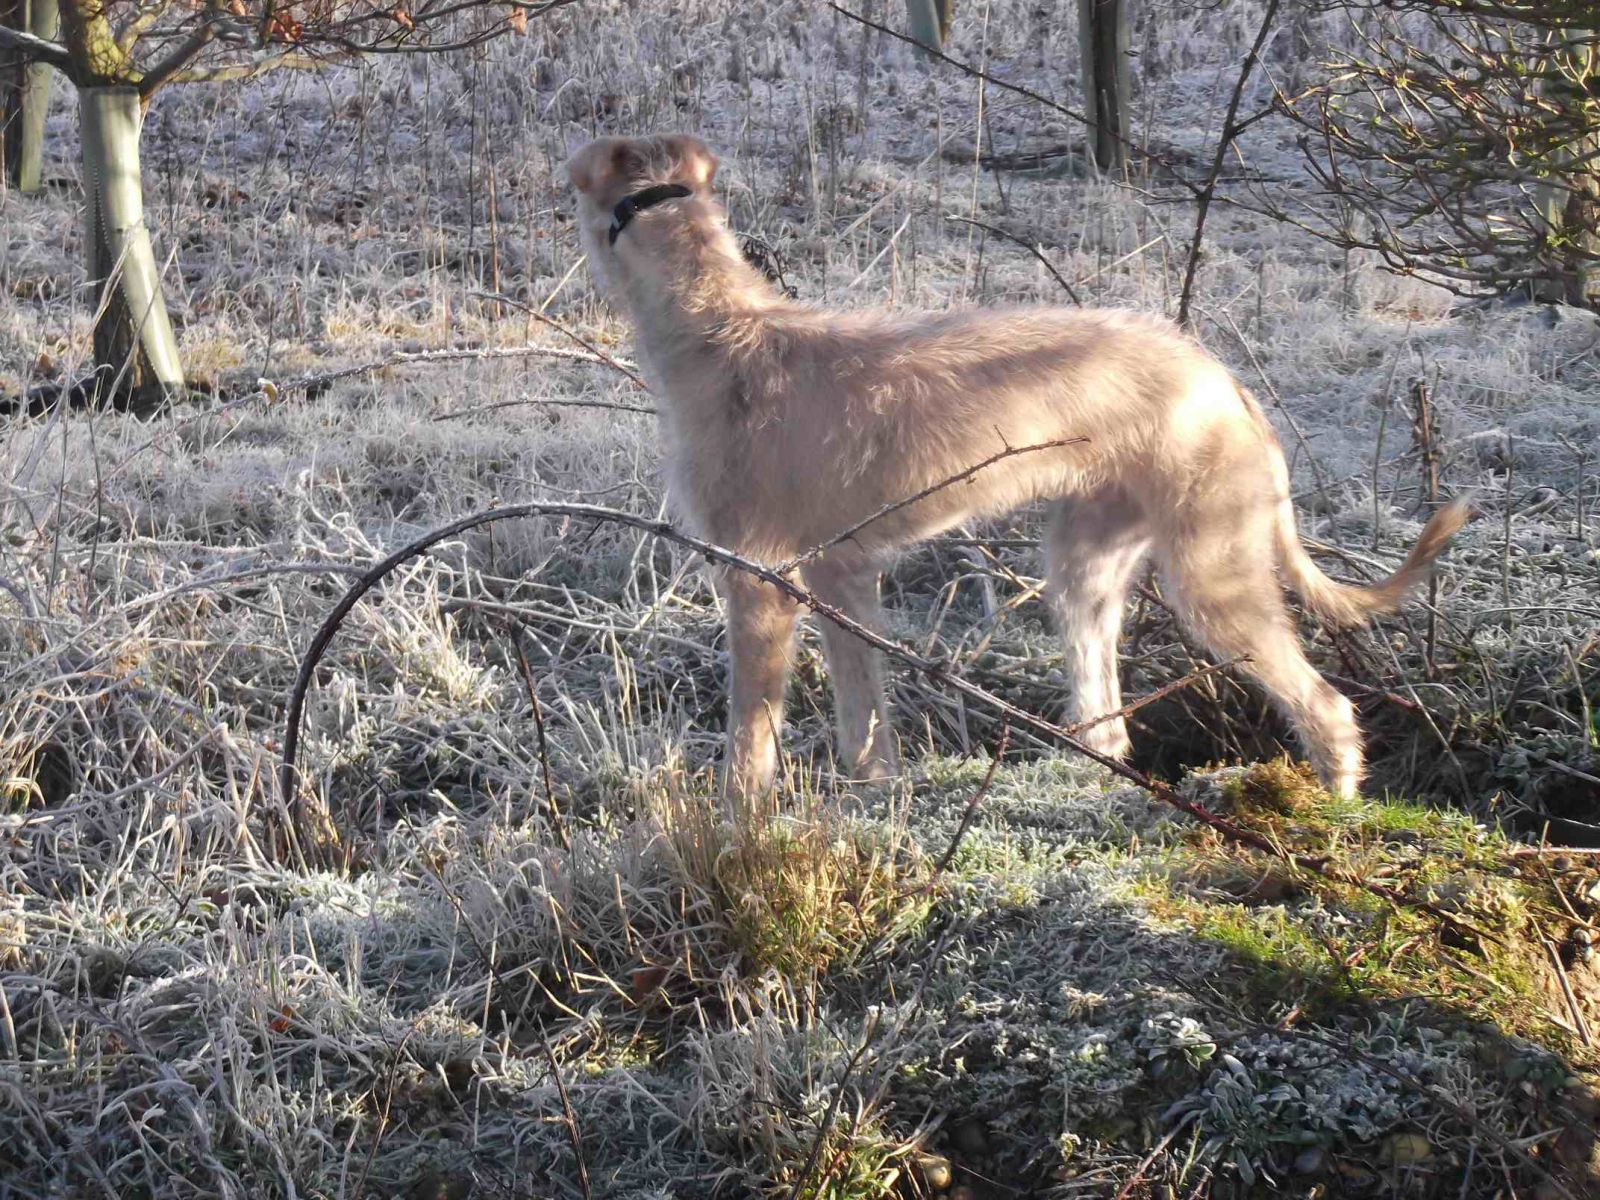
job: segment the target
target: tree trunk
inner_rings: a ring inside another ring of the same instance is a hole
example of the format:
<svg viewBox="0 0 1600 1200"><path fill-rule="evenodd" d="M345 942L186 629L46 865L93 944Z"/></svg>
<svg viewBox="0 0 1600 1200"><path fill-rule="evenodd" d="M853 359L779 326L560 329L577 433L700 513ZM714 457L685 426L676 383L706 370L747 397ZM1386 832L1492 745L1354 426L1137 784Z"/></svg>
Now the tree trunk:
<svg viewBox="0 0 1600 1200"><path fill-rule="evenodd" d="M1570 188L1563 211L1563 227L1567 237L1563 276L1566 303L1581 306L1600 307L1600 169L1596 165L1600 150L1600 134L1586 140L1580 149L1587 157L1587 165L1575 171L1569 178ZM1580 148L1574 147L1572 153L1576 155Z"/></svg>
<svg viewBox="0 0 1600 1200"><path fill-rule="evenodd" d="M1556 251L1555 258L1560 270L1559 299L1571 305L1600 307L1600 42L1591 41L1585 50L1567 61L1571 73L1557 88L1545 87L1547 95L1554 90L1556 104L1574 115L1578 136L1567 139L1559 154L1561 162L1560 187L1545 187L1539 197L1540 214L1548 228L1547 249Z"/></svg>
<svg viewBox="0 0 1600 1200"><path fill-rule="evenodd" d="M52 69L42 63L20 64L9 65L0 76L3 95L0 99L0 137L7 180L22 193L36 192L40 186L44 130L49 101ZM48 40L54 40L58 31L59 15L55 0L10 0L10 4L0 3L0 22Z"/></svg>
<svg viewBox="0 0 1600 1200"><path fill-rule="evenodd" d="M1586 135L1570 140L1557 154L1555 178L1539 187L1534 204L1543 230L1541 259L1544 272L1533 288L1535 300L1576 305L1600 306L1600 104L1590 109L1596 119ZM1573 97L1571 103L1583 105L1583 97Z"/></svg>
<svg viewBox="0 0 1600 1200"><path fill-rule="evenodd" d="M183 375L175 339L162 296L160 275L143 217L139 145L142 111L138 90L124 85L80 89L80 115L89 279L95 295L94 352L97 376L94 392L97 403L111 401L138 411L153 411L183 387Z"/></svg>
<svg viewBox="0 0 1600 1200"><path fill-rule="evenodd" d="M907 10L911 36L926 48L941 51L949 35L955 0L907 0Z"/></svg>
<svg viewBox="0 0 1600 1200"><path fill-rule="evenodd" d="M1126 0L1078 0L1080 55L1086 114L1091 121L1086 144L1095 166L1103 171L1120 171L1126 166L1130 132L1129 38Z"/></svg>

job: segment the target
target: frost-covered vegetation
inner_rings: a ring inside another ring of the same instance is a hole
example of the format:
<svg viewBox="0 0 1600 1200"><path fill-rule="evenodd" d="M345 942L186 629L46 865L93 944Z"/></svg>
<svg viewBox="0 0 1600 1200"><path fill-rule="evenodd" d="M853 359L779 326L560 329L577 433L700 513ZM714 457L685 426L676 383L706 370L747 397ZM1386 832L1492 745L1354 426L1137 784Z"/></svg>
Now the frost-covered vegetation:
<svg viewBox="0 0 1600 1200"><path fill-rule="evenodd" d="M1142 792L1013 730L990 778L999 723L920 678L896 678L907 779L877 791L838 784L827 765L828 690L814 629L801 638L787 781L773 809L724 822L711 775L721 737L723 652L716 599L687 554L623 529L549 520L479 529L398 570L346 621L311 692L304 766L340 838L332 866L285 854L277 775L284 699L309 635L356 573L432 525L495 502L579 499L655 516L662 504L649 397L609 366L521 352L342 371L440 347L572 351L568 337L496 292L625 357L627 331L589 295L558 164L592 133L693 128L720 149L731 220L767 246L803 299L842 306L1066 302L1038 257L957 217L1022 237L1091 303L1172 310L1193 210L1159 169L1123 185L1084 177L1069 121L821 8L644 1L572 4L474 56L426 58L160 96L145 133L146 195L188 369L215 392L152 420L61 409L7 422L0 453L0 1196L1202 1196L1267 1195L1582 1196L1597 1183L1600 874L1581 842L1600 833L1599 319L1577 309L1460 301L1224 203L1211 214L1196 331L1267 403L1294 464L1302 527L1341 575L1380 574L1419 528L1431 445L1446 494L1473 489L1480 511L1442 570L1433 604L1351 636L1306 628L1316 661L1358 700L1373 749L1372 801L1335 803L1279 762L1281 728L1229 674L1211 675L1134 715L1140 762L1277 845L1393 891L1399 903L1230 844ZM1059 651L1032 588L1040 567L1027 513L908 555L887 581L892 632L1035 713L1059 711ZM0 197L0 392L12 397L80 373L89 350L69 104L53 114L45 195ZM1261 6L1139 6L1139 137L1199 176ZM950 54L1074 105L1075 5L961 4ZM1267 119L1243 137L1226 188L1315 206L1289 132ZM1198 665L1150 589L1129 616L1123 680L1137 697ZM1282 38L1246 101L1315 73L1315 60ZM1429 439L1413 432L1415 378L1438 416ZM1520 854L1516 837L1580 847Z"/></svg>

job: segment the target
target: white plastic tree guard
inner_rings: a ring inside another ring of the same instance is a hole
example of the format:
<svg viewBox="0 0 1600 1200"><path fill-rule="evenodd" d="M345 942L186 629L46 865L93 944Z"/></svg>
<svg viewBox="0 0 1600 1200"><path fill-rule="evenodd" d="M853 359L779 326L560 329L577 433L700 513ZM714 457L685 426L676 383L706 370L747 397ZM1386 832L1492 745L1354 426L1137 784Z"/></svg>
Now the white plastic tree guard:
<svg viewBox="0 0 1600 1200"><path fill-rule="evenodd" d="M97 390L102 397L127 393L140 403L183 388L184 380L177 345L164 301L150 235L144 223L139 143L143 114L138 91L130 86L83 88L80 93L80 119L89 275L97 303L94 337L96 365L102 376Z"/></svg>

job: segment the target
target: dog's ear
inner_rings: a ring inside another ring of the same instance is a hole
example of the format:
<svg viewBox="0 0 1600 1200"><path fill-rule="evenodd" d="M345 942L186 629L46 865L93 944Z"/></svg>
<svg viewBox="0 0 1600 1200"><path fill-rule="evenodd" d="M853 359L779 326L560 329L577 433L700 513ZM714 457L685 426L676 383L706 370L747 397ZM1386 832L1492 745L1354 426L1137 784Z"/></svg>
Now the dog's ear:
<svg viewBox="0 0 1600 1200"><path fill-rule="evenodd" d="M566 164L567 173L574 187L582 193L599 196L614 188L617 183L641 172L647 164L646 155L634 141L625 138L607 137L591 141L573 154Z"/></svg>
<svg viewBox="0 0 1600 1200"><path fill-rule="evenodd" d="M669 134L661 137L661 143L676 166L674 175L697 191L708 191L718 165L718 160L706 142L697 136L689 134Z"/></svg>

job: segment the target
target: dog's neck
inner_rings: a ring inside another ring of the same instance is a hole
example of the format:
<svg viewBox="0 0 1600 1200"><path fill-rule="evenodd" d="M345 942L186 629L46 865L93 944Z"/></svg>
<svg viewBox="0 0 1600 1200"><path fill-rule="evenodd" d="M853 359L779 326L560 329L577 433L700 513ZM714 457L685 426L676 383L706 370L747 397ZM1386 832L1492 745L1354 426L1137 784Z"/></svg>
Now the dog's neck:
<svg viewBox="0 0 1600 1200"><path fill-rule="evenodd" d="M645 353L665 368L664 356L674 357L703 344L708 349L720 343L744 341L751 325L790 305L762 274L746 261L726 224L721 207L705 196L692 196L662 207L652 220L637 220L619 235L617 248L623 269L624 294Z"/></svg>

